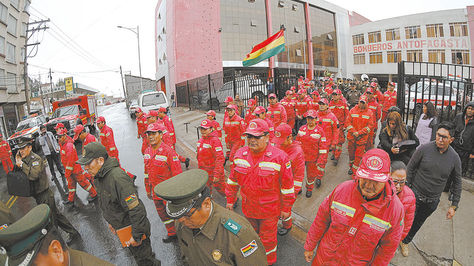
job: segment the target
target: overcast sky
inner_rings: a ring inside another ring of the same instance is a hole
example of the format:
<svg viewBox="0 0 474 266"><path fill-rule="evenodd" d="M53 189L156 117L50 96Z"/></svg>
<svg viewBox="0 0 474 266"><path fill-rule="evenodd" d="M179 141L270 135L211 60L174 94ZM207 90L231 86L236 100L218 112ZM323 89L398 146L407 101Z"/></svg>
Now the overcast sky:
<svg viewBox="0 0 474 266"><path fill-rule="evenodd" d="M31 38L30 42L42 41L37 50L32 51L33 58L29 58L29 76L41 77L43 83L48 81L48 69L53 68L53 83L59 78L74 76L74 82L82 83L109 95L119 96L123 95L120 77L118 70L121 64L124 71L138 76L137 38L135 34L129 31L117 28L117 25L132 27L140 26L140 35L142 76L155 79L154 42L154 17L157 0L142 0L138 1L116 0L86 0L76 1L54 0L32 0L30 21L35 21L48 18L52 21L47 24L50 28L43 32L37 33ZM396 1L366 0L362 1L344 0L329 0L331 2L351 11L355 11L372 20L377 20L410 14L447 9L464 8L473 2L465 0L400 0Z"/></svg>

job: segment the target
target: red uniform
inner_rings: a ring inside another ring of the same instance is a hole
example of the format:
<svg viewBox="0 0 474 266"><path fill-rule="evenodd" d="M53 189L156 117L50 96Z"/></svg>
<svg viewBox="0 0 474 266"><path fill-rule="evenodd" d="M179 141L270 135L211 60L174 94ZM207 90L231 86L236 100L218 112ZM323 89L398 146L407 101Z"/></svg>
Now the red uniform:
<svg viewBox="0 0 474 266"><path fill-rule="evenodd" d="M237 199L237 194L240 185L240 192L242 199L242 210L244 214L259 235L266 251L268 265L275 264L277 257L277 225L281 212L290 212L295 199L294 190L294 183L291 168L291 164L287 155L281 150L270 145L267 145L266 149L258 155L252 155L248 146L242 148L238 150L235 156L234 163L226 187L227 204L234 204Z"/></svg>
<svg viewBox="0 0 474 266"><path fill-rule="evenodd" d="M388 109L393 106L396 106L397 104L397 92L394 90L391 92L387 90L383 95L383 101L382 116L381 121L385 121L385 119L388 113Z"/></svg>
<svg viewBox="0 0 474 266"><path fill-rule="evenodd" d="M387 181L385 190L378 199L367 202L362 196L357 187L359 182L350 180L338 185L328 197L327 196L320 206L317 215L308 232L304 248L305 250L312 251L318 246L312 265L388 265L395 253L401 238L403 227L403 206Z"/></svg>
<svg viewBox="0 0 474 266"><path fill-rule="evenodd" d="M161 119L161 120L166 128L171 140L172 147L174 148L174 146L176 143L176 138L174 126L171 119L166 115Z"/></svg>
<svg viewBox="0 0 474 266"><path fill-rule="evenodd" d="M406 185L405 185L400 193L397 194L398 197L403 205L404 211L404 227L401 239L403 240L407 235L409 232L413 223L416 207L416 199L414 194L412 190Z"/></svg>
<svg viewBox="0 0 474 266"><path fill-rule="evenodd" d="M341 96L341 99L338 101L331 100L330 105L329 103L329 108L333 114L337 117L339 124L339 129L338 140L335 148L334 155L334 156L337 161L340 157L342 151L342 147L345 141L344 125L349 113L349 108L346 99Z"/></svg>
<svg viewBox="0 0 474 266"><path fill-rule="evenodd" d="M147 126L145 115L142 114L142 115L136 118L137 128L137 135L141 137L142 137L146 130Z"/></svg>
<svg viewBox="0 0 474 266"><path fill-rule="evenodd" d="M65 170L65 176L67 180L69 193L68 194L68 201L73 203L75 196L77 183L87 191L93 199L97 194L96 190L86 177L84 176L83 171L80 165L75 162L78 160L77 152L75 148L74 143L71 138L70 140L66 140L66 143L60 147L61 157L61 161Z"/></svg>
<svg viewBox="0 0 474 266"><path fill-rule="evenodd" d="M296 115L299 116L304 116L304 114L308 111L310 106L309 106L312 101L311 97L307 96L301 100L298 98L296 102L296 109L295 107Z"/></svg>
<svg viewBox="0 0 474 266"><path fill-rule="evenodd" d="M246 128L246 124L242 118L236 114L232 118L228 117L224 117L224 123L223 128L225 135L225 141L227 149L226 158L227 156L232 164L235 153L238 149L245 145L245 138L243 134Z"/></svg>
<svg viewBox="0 0 474 266"><path fill-rule="evenodd" d="M101 144L105 146L107 150L108 155L115 158L119 161L118 149L117 148L115 144L114 138L113 131L111 128L106 125L104 125L100 131L99 135Z"/></svg>
<svg viewBox="0 0 474 266"><path fill-rule="evenodd" d="M217 134L217 137L220 138L222 137L222 129L219 123L215 120L211 120L212 124L212 126Z"/></svg>
<svg viewBox="0 0 474 266"><path fill-rule="evenodd" d="M253 112L255 109L254 107L253 109L249 109L246 111L245 118L244 120L247 125L251 120L258 118L253 114Z"/></svg>
<svg viewBox="0 0 474 266"><path fill-rule="evenodd" d="M295 109L296 103L295 101L286 97L279 102L284 106L287 116L287 124L292 128L294 128L296 115L295 113Z"/></svg>
<svg viewBox="0 0 474 266"><path fill-rule="evenodd" d="M173 147L171 136L169 134L167 130L163 131L162 141L169 146ZM144 155L146 148L148 148L149 144L147 136L145 132L143 132L142 137L142 146L141 151ZM163 125L164 125L162 121L160 120L154 123L159 123ZM145 125L148 126L148 124ZM179 154L178 157L179 159Z"/></svg>
<svg viewBox="0 0 474 266"><path fill-rule="evenodd" d="M321 127L324 131L328 146L331 148L335 147L337 145L339 138L339 123L337 118L329 109L325 111L324 112L320 111L317 112L317 122L320 128Z"/></svg>
<svg viewBox="0 0 474 266"><path fill-rule="evenodd" d="M198 164L199 168L204 170L208 173L209 177L207 186L212 190L212 187L215 187L220 194L225 195L225 180L224 167L223 165L225 160L223 150L222 144L217 136L217 132L213 131L209 136L200 138L197 143L197 156Z"/></svg>
<svg viewBox="0 0 474 266"><path fill-rule="evenodd" d="M372 100L368 100L367 104L369 109L373 112L374 116L374 128L370 133L369 139L367 142L366 150L373 148L374 141L378 128L378 122L381 117L381 107L379 103L376 99L375 96Z"/></svg>
<svg viewBox="0 0 474 266"><path fill-rule="evenodd" d="M267 118L263 119L267 124L269 129L269 138L270 140L274 138L274 133L276 126L274 126L273 121L266 117Z"/></svg>
<svg viewBox="0 0 474 266"><path fill-rule="evenodd" d="M276 147L284 151L288 156L290 160L291 164L294 183L295 198L302 189L302 184L304 179L305 169L305 160L304 153L302 148L302 144L298 141L293 141L292 144L285 146L280 145L276 145ZM288 229L292 227L292 220L291 215L288 219L282 220L283 229L284 228Z"/></svg>
<svg viewBox="0 0 474 266"><path fill-rule="evenodd" d="M180 162L176 153L170 146L162 142L158 148L154 149L150 146L146 149L144 154L145 174L144 183L145 181L145 187L148 195L152 195L155 206L159 216L166 228L169 236L177 235L173 219L168 216L166 212L166 205L164 201L153 193L153 188L158 184L178 174L182 173Z"/></svg>
<svg viewBox="0 0 474 266"><path fill-rule="evenodd" d="M360 109L358 105L350 110L348 118L346 122L347 136L348 141L349 163L349 167L352 168L354 175L358 168L362 157L365 151L366 145L369 140L370 132L373 132L374 128L375 128L374 123L375 119L373 114L371 110L367 108L363 110ZM357 137L353 135L355 132L359 133Z"/></svg>
<svg viewBox="0 0 474 266"><path fill-rule="evenodd" d="M285 108L282 104L278 103L276 103L276 104L268 106L267 111L266 117L272 121L275 128L282 123L286 123L287 121L287 114Z"/></svg>
<svg viewBox="0 0 474 266"><path fill-rule="evenodd" d="M0 142L0 159L2 163L3 168L6 174L8 174L13 168L13 164L11 158L12 154L10 146L6 140L4 140Z"/></svg>
<svg viewBox="0 0 474 266"><path fill-rule="evenodd" d="M303 150L307 168L307 181L306 186L307 190L312 191L315 183L315 179L322 179L325 170L325 166L327 162L328 144L325 134L323 129L317 125L316 125L314 129L309 129L307 125L303 125L299 130L297 135L296 140L301 142Z"/></svg>
<svg viewBox="0 0 474 266"><path fill-rule="evenodd" d="M88 133L87 134L83 142L83 147L87 146L88 144L92 142L96 142L97 140L92 134Z"/></svg>
<svg viewBox="0 0 474 266"><path fill-rule="evenodd" d="M319 99L315 100L313 100L309 102L309 106L308 110L313 110L318 111L319 109Z"/></svg>

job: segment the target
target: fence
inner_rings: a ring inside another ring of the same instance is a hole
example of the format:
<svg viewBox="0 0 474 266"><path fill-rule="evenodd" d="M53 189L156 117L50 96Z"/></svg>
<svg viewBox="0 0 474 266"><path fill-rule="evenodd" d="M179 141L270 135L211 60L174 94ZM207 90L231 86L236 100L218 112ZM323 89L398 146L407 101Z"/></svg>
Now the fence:
<svg viewBox="0 0 474 266"><path fill-rule="evenodd" d="M473 66L420 62L407 62L403 61L398 64L398 81L397 104L401 110L403 118L408 125L410 120L413 127L423 110L423 103L431 101L438 111L438 117L441 121L454 119L455 115L463 111L465 106L468 102L473 101L473 81L472 81L474 70Z"/></svg>

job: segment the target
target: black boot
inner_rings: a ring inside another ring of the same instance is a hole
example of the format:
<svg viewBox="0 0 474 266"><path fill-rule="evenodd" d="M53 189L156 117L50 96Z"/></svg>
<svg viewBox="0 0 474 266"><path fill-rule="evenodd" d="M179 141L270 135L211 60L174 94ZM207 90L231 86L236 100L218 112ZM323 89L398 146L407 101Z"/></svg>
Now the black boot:
<svg viewBox="0 0 474 266"><path fill-rule="evenodd" d="M291 227L287 229L285 228L279 228L278 231L278 235L283 236L289 233L289 231L293 228Z"/></svg>
<svg viewBox="0 0 474 266"><path fill-rule="evenodd" d="M353 175L353 172L351 167L348 171L348 175Z"/></svg>
<svg viewBox="0 0 474 266"><path fill-rule="evenodd" d="M186 158L184 164L185 162L186 169L188 169L190 163L190 159L188 158Z"/></svg>
<svg viewBox="0 0 474 266"><path fill-rule="evenodd" d="M321 180L320 179L316 179L315 182L316 188L319 188L321 185Z"/></svg>
<svg viewBox="0 0 474 266"><path fill-rule="evenodd" d="M312 191L308 190L307 192L306 190L306 197L309 198L312 196Z"/></svg>

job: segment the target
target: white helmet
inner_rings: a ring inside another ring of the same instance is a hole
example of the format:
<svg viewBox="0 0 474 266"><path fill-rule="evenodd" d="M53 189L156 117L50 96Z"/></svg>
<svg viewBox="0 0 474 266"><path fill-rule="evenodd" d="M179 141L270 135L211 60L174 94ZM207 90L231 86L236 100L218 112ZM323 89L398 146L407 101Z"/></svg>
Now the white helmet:
<svg viewBox="0 0 474 266"><path fill-rule="evenodd" d="M369 78L367 74L362 74L361 76L361 80L369 80Z"/></svg>

